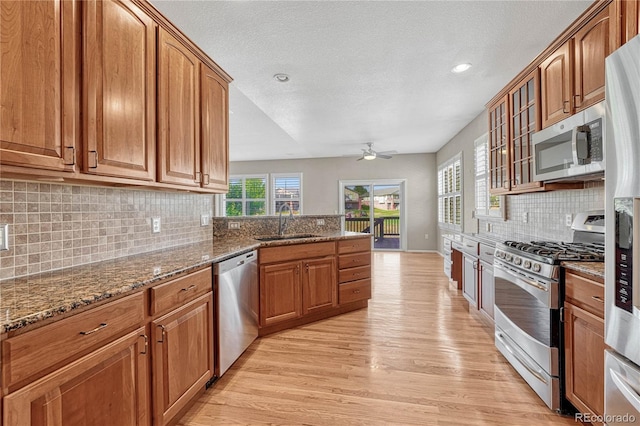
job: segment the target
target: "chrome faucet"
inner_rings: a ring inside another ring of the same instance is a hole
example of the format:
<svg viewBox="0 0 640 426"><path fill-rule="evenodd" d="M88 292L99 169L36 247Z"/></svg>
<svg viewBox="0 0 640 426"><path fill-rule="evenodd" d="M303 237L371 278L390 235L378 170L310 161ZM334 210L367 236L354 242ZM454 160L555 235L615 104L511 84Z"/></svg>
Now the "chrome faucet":
<svg viewBox="0 0 640 426"><path fill-rule="evenodd" d="M278 211L279 215L279 223L278 234L279 236L283 236L287 223L288 217L285 217L283 222L283 217L282 213L285 208L288 209L290 218L293 218L293 213L290 206L286 203L284 203L279 207Z"/></svg>

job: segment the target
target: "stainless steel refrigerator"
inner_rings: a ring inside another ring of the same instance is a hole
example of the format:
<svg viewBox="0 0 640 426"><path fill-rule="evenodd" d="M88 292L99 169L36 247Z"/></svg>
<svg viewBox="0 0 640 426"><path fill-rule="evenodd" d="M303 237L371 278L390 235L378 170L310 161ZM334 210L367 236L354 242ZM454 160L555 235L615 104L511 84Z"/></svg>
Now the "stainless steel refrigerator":
<svg viewBox="0 0 640 426"><path fill-rule="evenodd" d="M640 36L636 36L606 59L606 177L605 184L606 226L605 235L606 239L605 294L606 303L605 318L605 342L611 349L605 350L605 424L616 425L640 424Z"/></svg>

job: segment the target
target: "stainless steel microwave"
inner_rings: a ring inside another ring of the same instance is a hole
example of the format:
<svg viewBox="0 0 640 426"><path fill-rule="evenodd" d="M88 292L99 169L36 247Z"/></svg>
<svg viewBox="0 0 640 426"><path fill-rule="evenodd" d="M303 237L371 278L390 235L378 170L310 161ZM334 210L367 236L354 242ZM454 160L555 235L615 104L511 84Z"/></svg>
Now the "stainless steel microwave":
<svg viewBox="0 0 640 426"><path fill-rule="evenodd" d="M533 135L534 181L551 181L567 179L578 179L587 175L602 174L605 169L605 128L604 124L605 106L603 101L538 132Z"/></svg>

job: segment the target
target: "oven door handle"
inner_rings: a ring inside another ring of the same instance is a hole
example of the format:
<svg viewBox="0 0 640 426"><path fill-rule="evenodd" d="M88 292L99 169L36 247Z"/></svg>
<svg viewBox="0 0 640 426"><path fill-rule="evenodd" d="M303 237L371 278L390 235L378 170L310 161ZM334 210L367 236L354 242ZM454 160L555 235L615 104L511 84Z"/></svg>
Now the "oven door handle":
<svg viewBox="0 0 640 426"><path fill-rule="evenodd" d="M547 292L549 291L547 287L544 286L534 282L526 278L516 274L509 270L503 267L499 264L495 262L494 267L495 267L506 273L511 276L518 279L518 280L535 288L542 291Z"/></svg>
<svg viewBox="0 0 640 426"><path fill-rule="evenodd" d="M627 384L625 379L617 371L613 370L609 370L612 379L618 389L623 395L628 402L638 411L640 412L640 396Z"/></svg>
<svg viewBox="0 0 640 426"><path fill-rule="evenodd" d="M502 343L507 351L515 358L520 362L522 366L526 368L529 372L531 374L537 379L546 385L548 385L548 382L544 376L542 375L533 367L514 349L512 347L504 338L503 334L497 331L496 336Z"/></svg>

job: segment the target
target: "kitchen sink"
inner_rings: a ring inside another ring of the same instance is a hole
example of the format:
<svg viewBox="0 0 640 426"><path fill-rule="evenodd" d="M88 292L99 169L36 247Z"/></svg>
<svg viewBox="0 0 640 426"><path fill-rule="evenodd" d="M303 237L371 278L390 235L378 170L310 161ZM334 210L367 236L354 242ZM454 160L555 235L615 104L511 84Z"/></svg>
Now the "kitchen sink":
<svg viewBox="0 0 640 426"><path fill-rule="evenodd" d="M290 235L285 235L279 236L277 235L273 236L255 237L254 239L258 240L259 241L268 241L289 240L296 239L311 238L318 237L318 235L312 234L294 234Z"/></svg>

